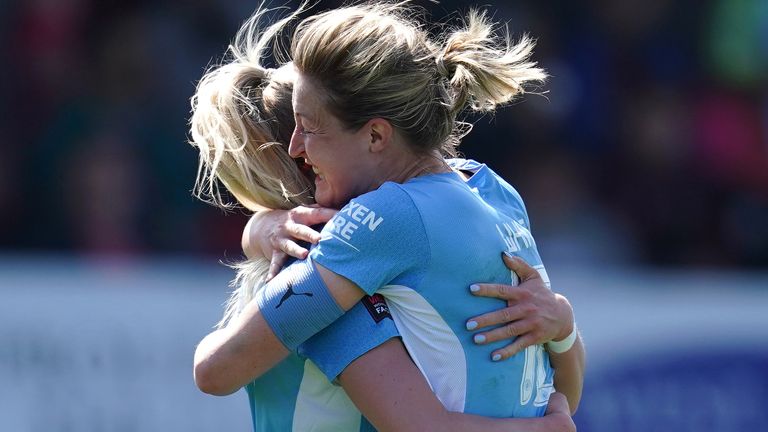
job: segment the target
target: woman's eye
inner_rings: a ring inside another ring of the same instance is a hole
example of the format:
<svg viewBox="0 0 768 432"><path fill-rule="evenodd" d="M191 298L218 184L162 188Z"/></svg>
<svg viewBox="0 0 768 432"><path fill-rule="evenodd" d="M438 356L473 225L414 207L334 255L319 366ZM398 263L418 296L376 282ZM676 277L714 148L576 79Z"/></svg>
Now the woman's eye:
<svg viewBox="0 0 768 432"><path fill-rule="evenodd" d="M315 133L315 132L307 130L306 129L302 127L297 125L297 133L304 136L310 135L314 135Z"/></svg>

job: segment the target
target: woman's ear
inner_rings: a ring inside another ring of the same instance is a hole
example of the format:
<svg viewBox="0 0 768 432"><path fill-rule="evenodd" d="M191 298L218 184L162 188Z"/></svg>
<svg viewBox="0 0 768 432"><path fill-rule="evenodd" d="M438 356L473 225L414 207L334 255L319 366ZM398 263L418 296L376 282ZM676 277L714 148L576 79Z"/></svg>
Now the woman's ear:
<svg viewBox="0 0 768 432"><path fill-rule="evenodd" d="M392 142L394 130L390 122L381 118L375 118L370 120L366 126L370 138L369 145L369 151L373 153L377 153L382 151L389 146Z"/></svg>

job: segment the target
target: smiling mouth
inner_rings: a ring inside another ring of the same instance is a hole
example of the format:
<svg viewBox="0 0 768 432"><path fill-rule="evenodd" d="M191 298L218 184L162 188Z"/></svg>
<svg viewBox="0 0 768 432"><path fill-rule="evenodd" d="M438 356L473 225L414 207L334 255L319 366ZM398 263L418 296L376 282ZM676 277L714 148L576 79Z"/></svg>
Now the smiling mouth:
<svg viewBox="0 0 768 432"><path fill-rule="evenodd" d="M316 173L314 167L305 160L307 159L302 159L296 158L298 159L294 159L301 173L305 175L309 180L314 180Z"/></svg>
<svg viewBox="0 0 768 432"><path fill-rule="evenodd" d="M312 165L305 157L304 162L304 164L310 169L314 176L316 180L322 180L324 177L314 165Z"/></svg>

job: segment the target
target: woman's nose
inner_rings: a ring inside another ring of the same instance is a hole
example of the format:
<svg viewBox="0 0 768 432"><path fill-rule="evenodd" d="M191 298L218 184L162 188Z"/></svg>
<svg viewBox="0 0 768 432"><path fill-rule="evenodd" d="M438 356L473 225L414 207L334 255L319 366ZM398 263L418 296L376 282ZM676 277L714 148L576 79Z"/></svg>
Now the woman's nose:
<svg viewBox="0 0 768 432"><path fill-rule="evenodd" d="M290 156L294 158L300 157L304 152L304 136L296 131L295 128L291 137L288 150Z"/></svg>

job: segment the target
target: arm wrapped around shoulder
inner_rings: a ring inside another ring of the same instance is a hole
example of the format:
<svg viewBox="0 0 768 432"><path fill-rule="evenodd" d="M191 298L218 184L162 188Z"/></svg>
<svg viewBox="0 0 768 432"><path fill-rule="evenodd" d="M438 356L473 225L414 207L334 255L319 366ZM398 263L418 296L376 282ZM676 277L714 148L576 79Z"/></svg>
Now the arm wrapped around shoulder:
<svg viewBox="0 0 768 432"><path fill-rule="evenodd" d="M293 263L267 284L257 295L256 300L264 318L280 341L290 350L295 350L299 345L343 315L344 311L333 298L311 259Z"/></svg>

